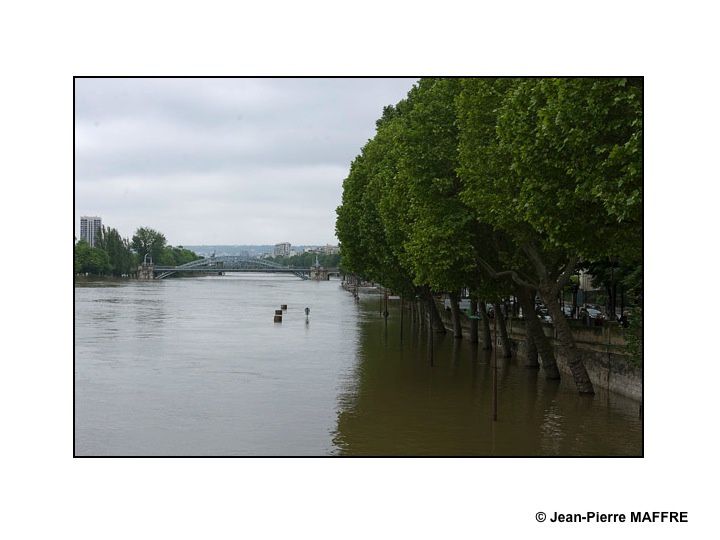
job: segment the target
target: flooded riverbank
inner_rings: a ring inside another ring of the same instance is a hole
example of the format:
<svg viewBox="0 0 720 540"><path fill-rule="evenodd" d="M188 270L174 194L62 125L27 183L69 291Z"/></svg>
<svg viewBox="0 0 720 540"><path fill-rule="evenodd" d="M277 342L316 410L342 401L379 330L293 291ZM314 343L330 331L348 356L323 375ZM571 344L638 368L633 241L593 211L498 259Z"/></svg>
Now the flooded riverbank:
<svg viewBox="0 0 720 540"><path fill-rule="evenodd" d="M76 282L75 295L75 442L77 455L530 455L641 455L642 431L637 402L604 391L591 398L577 396L572 383L546 381L538 372L517 366L514 361L498 360L498 422L491 422L492 365L488 354L463 340L454 340L451 335L435 338L431 366L424 333L413 331L407 316L401 345L398 302L391 302L387 327L380 314L381 298L366 296L358 302L335 281L323 282L302 281L294 277L251 274L153 281ZM273 324L273 313L282 303L289 306L281 324ZM305 323L304 307L310 307L310 322Z"/></svg>

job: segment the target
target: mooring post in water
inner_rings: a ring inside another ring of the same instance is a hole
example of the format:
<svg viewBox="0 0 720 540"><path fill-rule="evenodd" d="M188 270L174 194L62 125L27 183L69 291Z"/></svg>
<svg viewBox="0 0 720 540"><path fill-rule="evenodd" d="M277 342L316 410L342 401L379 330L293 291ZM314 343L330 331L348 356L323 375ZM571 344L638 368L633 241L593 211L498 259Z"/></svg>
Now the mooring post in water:
<svg viewBox="0 0 720 540"><path fill-rule="evenodd" d="M306 319L306 323L310 322L309 321L309 315L310 311L309 307L306 307L304 311L305 311Z"/></svg>
<svg viewBox="0 0 720 540"><path fill-rule="evenodd" d="M494 335L493 338L495 342L493 348L493 375L492 384L493 392L492 411L493 421L497 421L497 400L498 396L497 379L497 336L496 332L497 328L497 314L495 314L493 318L494 322L493 327L493 331Z"/></svg>
<svg viewBox="0 0 720 540"><path fill-rule="evenodd" d="M287 310L287 304L282 304L281 306L281 310Z"/></svg>

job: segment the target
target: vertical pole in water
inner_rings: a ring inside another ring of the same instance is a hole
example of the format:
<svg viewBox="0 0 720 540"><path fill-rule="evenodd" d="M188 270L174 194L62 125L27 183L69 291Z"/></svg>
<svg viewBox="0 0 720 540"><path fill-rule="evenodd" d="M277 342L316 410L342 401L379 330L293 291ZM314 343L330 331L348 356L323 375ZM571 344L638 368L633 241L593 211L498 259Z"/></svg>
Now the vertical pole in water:
<svg viewBox="0 0 720 540"><path fill-rule="evenodd" d="M433 336L434 330L433 332L434 318L434 311L430 305L429 308L429 319L430 319L428 327L429 337L430 362L431 367L434 365L433 358ZM434 301L431 294L430 296L430 302Z"/></svg>
<svg viewBox="0 0 720 540"><path fill-rule="evenodd" d="M404 303L404 299L401 295L400 302L400 342L402 345L403 337L403 321Z"/></svg>
<svg viewBox="0 0 720 540"><path fill-rule="evenodd" d="M493 348L493 370L492 389L493 393L492 410L493 421L497 421L497 397L498 392L497 383L497 336L496 332L497 330L497 312L494 316L493 332L494 334L493 339L495 342Z"/></svg>

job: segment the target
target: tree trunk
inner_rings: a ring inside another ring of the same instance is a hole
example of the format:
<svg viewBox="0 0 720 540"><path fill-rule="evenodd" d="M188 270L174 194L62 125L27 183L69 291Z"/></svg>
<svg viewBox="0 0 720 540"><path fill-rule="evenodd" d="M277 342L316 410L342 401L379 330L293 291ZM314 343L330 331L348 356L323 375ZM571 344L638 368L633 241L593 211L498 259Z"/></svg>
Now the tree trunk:
<svg viewBox="0 0 720 540"><path fill-rule="evenodd" d="M470 303L471 316L474 317L470 319L470 343L478 343L478 319L473 318L477 316L477 309L478 303L474 296L471 296Z"/></svg>
<svg viewBox="0 0 720 540"><path fill-rule="evenodd" d="M539 353L542 360L542 367L545 373L546 379L555 380L560 379L560 375L556 360L552 346L544 333L542 326L535 313L534 291L526 287L518 286L517 295L525 320L527 333L531 336L534 345Z"/></svg>
<svg viewBox="0 0 720 540"><path fill-rule="evenodd" d="M617 308L617 281L613 282L612 291L612 301L611 320L616 322L617 318L616 310Z"/></svg>
<svg viewBox="0 0 720 540"><path fill-rule="evenodd" d="M557 303L552 302L552 294L548 294L548 290L543 291L541 288L540 293L542 298L550 300L545 302L547 307L550 312L557 335L557 340L568 358L568 366L572 373L578 391L582 394L594 394L594 389L586 369L579 355L572 331L560 308Z"/></svg>
<svg viewBox="0 0 720 540"><path fill-rule="evenodd" d="M482 299L480 299L479 306L478 310L480 314L482 322L483 338L483 350L492 350L492 338L491 336L489 318L486 310L485 301Z"/></svg>
<svg viewBox="0 0 720 540"><path fill-rule="evenodd" d="M574 284L572 292L572 317L573 319L577 319L578 309L578 305L577 301L578 297L578 286Z"/></svg>
<svg viewBox="0 0 720 540"><path fill-rule="evenodd" d="M437 308L432 292L428 289L426 292L426 301L428 312L430 316L430 322L432 326L435 333L444 334L446 333L446 329L443 323Z"/></svg>
<svg viewBox="0 0 720 540"><path fill-rule="evenodd" d="M460 317L460 313L458 295L455 291L450 293L451 315L452 319L453 331L455 339L462 339L462 329Z"/></svg>
<svg viewBox="0 0 720 540"><path fill-rule="evenodd" d="M502 312L500 304L496 302L494 305L495 317L497 321L497 325L500 333L501 341L503 349L503 358L511 358L512 354L511 344L508 335L505 318Z"/></svg>
<svg viewBox="0 0 720 540"><path fill-rule="evenodd" d="M532 337L526 325L526 354L524 362L525 367L532 368L539 368L538 355L538 350Z"/></svg>

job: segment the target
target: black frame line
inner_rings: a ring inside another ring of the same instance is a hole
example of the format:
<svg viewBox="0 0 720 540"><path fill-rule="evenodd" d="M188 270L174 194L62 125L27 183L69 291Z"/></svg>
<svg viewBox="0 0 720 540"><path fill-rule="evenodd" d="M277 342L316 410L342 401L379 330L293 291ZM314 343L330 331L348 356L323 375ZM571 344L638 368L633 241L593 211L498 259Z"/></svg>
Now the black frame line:
<svg viewBox="0 0 720 540"><path fill-rule="evenodd" d="M296 458L300 459L327 458L364 459L382 458L403 459L436 459L440 458L467 459L599 459L645 459L645 371L644 354L645 350L644 315L643 320L641 365L642 393L640 404L640 418L642 425L641 448L640 455L617 455L613 456L591 455L515 455L511 456L479 455L443 455L421 456L378 455L362 456L324 455L249 455L245 456L209 455L123 455L79 456L76 452L75 437L76 433L75 358L75 312L74 273L73 275L73 458L82 459L98 459L119 458L128 459L167 458L234 459L275 458ZM454 75L317 75L300 76L264 75L239 76L212 75L73 75L73 225L73 238L75 233L76 210L75 189L76 160L75 153L75 115L76 89L75 80L80 79L321 79L383 79L435 77L452 78L478 78L489 77L493 75L474 75L470 76ZM643 116L642 144L643 198L642 204L643 226L642 249L643 277L645 256L644 229L645 190L644 165L645 148L644 141L645 124L644 89L644 76L622 75L500 75L492 77L505 78L587 78L602 79L622 77L633 77L643 80L642 110ZM642 294L644 300L645 292L643 278Z"/></svg>

